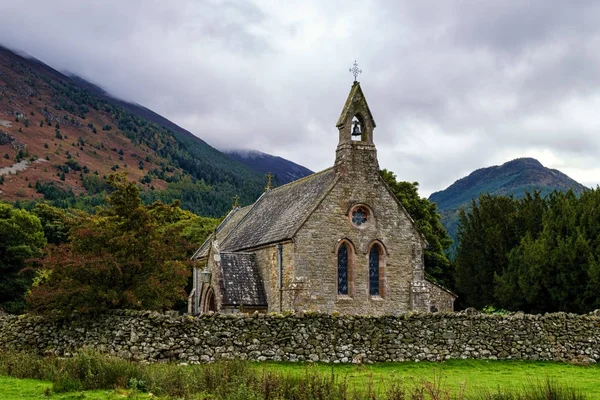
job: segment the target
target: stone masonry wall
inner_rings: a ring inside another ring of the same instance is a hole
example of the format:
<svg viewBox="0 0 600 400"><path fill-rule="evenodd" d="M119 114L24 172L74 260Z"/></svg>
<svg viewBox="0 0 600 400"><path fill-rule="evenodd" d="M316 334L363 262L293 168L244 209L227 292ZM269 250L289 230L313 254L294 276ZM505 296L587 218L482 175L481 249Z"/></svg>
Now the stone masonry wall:
<svg viewBox="0 0 600 400"><path fill-rule="evenodd" d="M103 352L134 360L159 361L205 362L234 358L256 360L342 362L373 362L419 360L439 361L454 358L495 359L562 360L583 359L594 362L600 359L600 318L592 315L581 316L562 313L539 315L516 314L508 316L477 314L424 313L374 317L311 313L282 316L278 314L233 315L217 314L198 317L176 317L152 312L116 311L103 316L80 317L57 321L34 316L0 316L0 350L32 351L43 354L69 355L83 347L93 347Z"/></svg>

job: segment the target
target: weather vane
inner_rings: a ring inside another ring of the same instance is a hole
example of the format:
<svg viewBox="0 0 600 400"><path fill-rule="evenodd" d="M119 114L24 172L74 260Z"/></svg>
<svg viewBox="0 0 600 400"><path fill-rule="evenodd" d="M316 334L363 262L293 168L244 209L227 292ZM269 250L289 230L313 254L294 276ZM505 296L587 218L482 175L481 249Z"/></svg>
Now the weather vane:
<svg viewBox="0 0 600 400"><path fill-rule="evenodd" d="M354 82L357 82L357 76L362 73L362 70L359 69L358 66L356 59L355 61L352 68L349 69L349 73L350 72L353 74L354 78Z"/></svg>

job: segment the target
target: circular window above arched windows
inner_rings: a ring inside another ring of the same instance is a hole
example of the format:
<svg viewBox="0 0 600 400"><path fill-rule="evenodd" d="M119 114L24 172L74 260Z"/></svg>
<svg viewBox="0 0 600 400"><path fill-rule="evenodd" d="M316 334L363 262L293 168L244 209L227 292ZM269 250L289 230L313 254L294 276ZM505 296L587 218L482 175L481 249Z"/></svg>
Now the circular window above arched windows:
<svg viewBox="0 0 600 400"><path fill-rule="evenodd" d="M371 221L372 217L372 213L370 209L366 205L360 204L354 206L350 209L349 218L354 227L363 228L368 225Z"/></svg>

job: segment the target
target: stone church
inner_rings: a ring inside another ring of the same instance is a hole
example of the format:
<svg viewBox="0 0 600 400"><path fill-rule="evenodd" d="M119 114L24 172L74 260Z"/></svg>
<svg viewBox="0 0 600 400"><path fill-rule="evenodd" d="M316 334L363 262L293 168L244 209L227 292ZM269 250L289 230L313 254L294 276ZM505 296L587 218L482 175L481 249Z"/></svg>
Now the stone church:
<svg viewBox="0 0 600 400"><path fill-rule="evenodd" d="M353 314L398 314L410 311L452 311L455 295L426 278L424 271L423 252L427 244L408 213L381 178L373 136L376 124L359 83L355 80L336 125L340 133L333 167L277 188L269 189L252 205L233 208L214 233L192 257L198 261L193 275L194 289L190 298L192 313L197 314L209 311L230 312L274 312L312 310Z"/></svg>

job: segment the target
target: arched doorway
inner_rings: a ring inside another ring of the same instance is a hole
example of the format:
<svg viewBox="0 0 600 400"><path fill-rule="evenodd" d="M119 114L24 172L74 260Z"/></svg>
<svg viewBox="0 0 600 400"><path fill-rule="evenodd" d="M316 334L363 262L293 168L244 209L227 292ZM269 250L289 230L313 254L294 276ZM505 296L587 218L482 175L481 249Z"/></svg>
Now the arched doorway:
<svg viewBox="0 0 600 400"><path fill-rule="evenodd" d="M203 312L205 313L210 311L215 312L216 312L216 308L215 295L213 290L209 287L206 292L204 301Z"/></svg>

